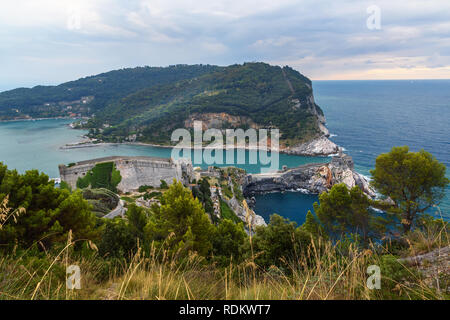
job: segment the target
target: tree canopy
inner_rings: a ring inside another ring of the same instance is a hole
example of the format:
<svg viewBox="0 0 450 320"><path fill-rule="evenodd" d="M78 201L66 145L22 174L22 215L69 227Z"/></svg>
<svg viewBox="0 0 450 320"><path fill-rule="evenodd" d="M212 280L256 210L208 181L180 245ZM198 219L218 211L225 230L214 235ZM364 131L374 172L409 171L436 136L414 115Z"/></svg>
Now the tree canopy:
<svg viewBox="0 0 450 320"><path fill-rule="evenodd" d="M319 197L319 203L314 203L314 210L320 223L318 227L311 221L312 217L309 217L308 224L304 224L305 228L312 229L315 233L319 233L323 228L328 236L334 239L339 239L345 236L350 235L355 236L364 243L368 242L370 238L376 238L386 231L386 225L391 221L376 214L371 208L372 205L377 205L377 202L372 200L366 195L362 191L357 185L349 190L345 184L337 184L332 187L330 191L322 193Z"/></svg>
<svg viewBox="0 0 450 320"><path fill-rule="evenodd" d="M445 194L445 188L449 183L449 179L445 176L447 168L429 153L423 150L416 152L410 152L408 146L402 147L393 147L389 153L380 154L377 158L375 168L371 173L373 178L372 185L383 195L392 200L394 204L390 209L390 211L400 214L404 231L406 232L410 230L417 215L423 213L433 206L438 205Z"/></svg>
<svg viewBox="0 0 450 320"><path fill-rule="evenodd" d="M147 240L154 241L168 248L173 252L190 250L195 251L201 255L206 256L212 248L211 238L213 231L213 227L201 203L192 195L191 191L183 186L181 182L174 182L162 196L160 206L156 205L152 206L152 214L147 225L145 227L145 232Z"/></svg>
<svg viewBox="0 0 450 320"><path fill-rule="evenodd" d="M284 264L281 259L291 260L297 258L310 242L311 238L308 234L298 227L296 223L284 218L277 214L273 214L270 218L270 222L267 227L261 226L256 227L256 232L253 240L255 253L259 253L256 260L257 263L262 266L269 267L275 265L279 266Z"/></svg>
<svg viewBox="0 0 450 320"><path fill-rule="evenodd" d="M15 170L8 170L6 166L0 163L0 202L8 196L8 206L13 209L24 208L25 212L14 220L9 219L0 231L0 244L7 247L17 243L25 247L29 246L39 241L43 246L49 246L66 238L71 229L73 239L95 239L97 235L96 226L96 217L91 211L90 206L79 191L72 193L65 189L56 188L53 181L50 181L48 176L35 170L28 171L24 174L20 174Z"/></svg>

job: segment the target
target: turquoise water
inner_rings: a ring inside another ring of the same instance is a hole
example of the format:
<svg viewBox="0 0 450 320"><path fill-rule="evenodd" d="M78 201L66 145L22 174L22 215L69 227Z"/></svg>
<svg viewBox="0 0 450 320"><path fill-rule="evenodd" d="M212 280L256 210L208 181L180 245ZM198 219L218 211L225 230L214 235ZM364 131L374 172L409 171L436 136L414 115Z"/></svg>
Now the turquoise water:
<svg viewBox="0 0 450 320"><path fill-rule="evenodd" d="M66 144L80 141L86 132L81 130L74 130L67 127L71 120L55 119L49 120L6 122L0 123L0 161L6 163L10 169L14 168L21 172L31 169L37 169L46 173L51 177L59 177L58 165L84 160L116 155L137 156L171 157L171 149L137 145L105 145L87 148L65 149L59 149ZM320 157L314 158L279 154L279 170L283 165L293 167L312 162L328 162L330 157ZM260 164L249 164L249 155L257 151L245 151L246 163L242 164L236 163L228 163L221 166L232 165L240 167L251 173L259 173L261 168ZM199 166L206 168L209 164L194 162L194 166ZM234 159L238 159L237 154L236 150ZM225 151L222 159L226 159Z"/></svg>
<svg viewBox="0 0 450 320"><path fill-rule="evenodd" d="M345 148L347 153L353 157L357 171L370 177L369 170L373 169L377 155L389 151L392 146L408 145L412 151L423 149L433 154L436 158L447 166L447 177L450 177L450 80L406 80L404 81L314 81L313 86L316 103L324 110L330 132L334 135L331 139L339 145ZM277 212L302 224L307 211L311 206L311 197L298 193L289 193L284 195L270 194L257 196L256 211L261 212L266 216L267 212ZM448 187L440 208L444 218L450 221L450 187ZM436 214L438 209L431 209L430 214ZM291 205L298 202L298 206Z"/></svg>

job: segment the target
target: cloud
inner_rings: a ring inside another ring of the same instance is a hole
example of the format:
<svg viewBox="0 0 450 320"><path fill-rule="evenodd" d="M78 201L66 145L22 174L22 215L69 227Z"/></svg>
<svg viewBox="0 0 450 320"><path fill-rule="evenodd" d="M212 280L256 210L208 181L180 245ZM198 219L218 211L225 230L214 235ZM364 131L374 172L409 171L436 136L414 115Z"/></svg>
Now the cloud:
<svg viewBox="0 0 450 320"><path fill-rule="evenodd" d="M446 0L423 1L415 0L376 0L372 1L260 0L132 0L128 1L106 0L17 0L0 2L0 87L11 87L22 84L56 83L112 69L142 65L166 65L180 63L207 63L224 65L249 61L261 61L292 66L313 79L335 79L404 78L450 78L448 71L450 64L450 2ZM371 5L377 5L381 11L381 30L369 30L366 25L367 9Z"/></svg>

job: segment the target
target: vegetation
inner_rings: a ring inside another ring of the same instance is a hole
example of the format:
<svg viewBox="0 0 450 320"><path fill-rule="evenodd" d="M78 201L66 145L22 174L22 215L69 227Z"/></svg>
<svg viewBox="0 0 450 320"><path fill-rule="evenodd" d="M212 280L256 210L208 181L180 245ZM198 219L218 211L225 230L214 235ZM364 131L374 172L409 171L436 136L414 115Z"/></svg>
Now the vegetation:
<svg viewBox="0 0 450 320"><path fill-rule="evenodd" d="M242 221L238 222L223 218L218 225L213 234L213 260L222 266L228 266L231 262L236 263L241 263L245 257L245 251L244 247L247 237Z"/></svg>
<svg viewBox="0 0 450 320"><path fill-rule="evenodd" d="M177 65L164 68L154 67L143 67L122 69L84 78L54 86L37 86L31 89L21 88L0 93L0 119L11 119L29 116L34 118L66 116L73 112L84 116L88 116L106 109L108 105L140 90L158 85L162 85L186 79L191 79L219 69L219 67L206 65ZM67 106L73 107L68 111ZM84 104L82 100L89 102Z"/></svg>
<svg viewBox="0 0 450 320"><path fill-rule="evenodd" d="M152 207L153 214L145 228L145 233L148 240L153 241L159 246L169 249L170 252L179 252L184 253L190 251L194 251L205 257L210 251L212 247L211 240L211 235L213 231L213 227L209 220L207 215L199 201L193 197L190 191L182 186L181 182L174 182L167 192L164 193L161 199L161 206L156 205Z"/></svg>
<svg viewBox="0 0 450 320"><path fill-rule="evenodd" d="M278 267L285 266L287 261L295 261L301 254L303 249L307 248L308 244L310 243L311 237L300 228L299 228L295 222L292 222L276 214L275 214L270 217L270 222L267 227L256 227L256 233L253 239L254 249L257 252L265 252L255 259L257 264L266 268L270 268L273 264Z"/></svg>
<svg viewBox="0 0 450 320"><path fill-rule="evenodd" d="M160 197L162 194L162 192L156 191L152 191L154 192L147 193L142 197L146 200L154 198L160 198Z"/></svg>
<svg viewBox="0 0 450 320"><path fill-rule="evenodd" d="M314 238L322 238L326 240L329 238L325 230L316 217L312 214L310 210L309 210L306 215L304 224L301 226L301 230L309 235Z"/></svg>
<svg viewBox="0 0 450 320"><path fill-rule="evenodd" d="M153 186L142 185L144 186L140 186L138 189L138 191L142 193L142 192L146 192L150 189L153 189Z"/></svg>
<svg viewBox="0 0 450 320"><path fill-rule="evenodd" d="M211 199L211 194L210 185L208 179L204 178L200 180L199 180L198 184L192 188L192 192L194 197L198 199L202 204L206 212L207 213L211 216L214 212L213 203Z"/></svg>
<svg viewBox="0 0 450 320"><path fill-rule="evenodd" d="M227 219L235 223L241 223L242 221L236 214L228 205L225 201L221 200L220 199L220 203L221 217L223 219Z"/></svg>
<svg viewBox="0 0 450 320"><path fill-rule="evenodd" d="M422 213L434 206L438 205L440 201L445 195L445 188L449 183L449 179L445 177L446 169L445 165L439 162L429 153L423 150L416 152L409 152L408 146L402 147L395 147L388 153L379 155L376 160L376 164L375 169L371 171L373 178L372 184L381 194L393 201L393 205L389 209L400 216L404 232L408 232L413 225L417 215Z"/></svg>
<svg viewBox="0 0 450 320"><path fill-rule="evenodd" d="M15 170L8 170L6 166L0 163L0 203L7 202L7 206L18 213L3 223L0 233L0 247L10 249L17 245L26 248L38 243L44 250L57 243L64 242L70 232L73 239L96 239L98 235L95 216L91 211L88 202L84 200L80 191L72 193L64 189L55 188L54 182L49 180L48 176L35 170L28 171L24 174L20 174Z"/></svg>
<svg viewBox="0 0 450 320"><path fill-rule="evenodd" d="M224 68L218 68L192 79L186 79L149 87L129 95L108 105L102 110L97 111L94 118L89 121L85 127L91 129L90 136L104 141L124 141L134 134L138 141L162 144L170 144L170 136L173 130L185 126L185 120L194 114L223 113L236 117L236 122L232 123L224 119L223 126L229 128L233 127L247 129L252 122L267 127L276 127L280 129L283 141L299 141L314 137L320 133L317 122L317 114L323 114L317 105L310 105L309 97L312 93L310 80L288 67L281 68L261 63L247 63L242 65L234 65ZM288 81L292 84L293 90L291 91Z"/></svg>
<svg viewBox="0 0 450 320"><path fill-rule="evenodd" d="M168 189L168 185L166 181L162 180L159 182L161 182L160 185L160 189Z"/></svg>
<svg viewBox="0 0 450 320"><path fill-rule="evenodd" d="M115 165L114 162L97 163L94 168L88 171L84 177L78 178L77 183L77 188L84 189L89 187L94 189L99 188L104 188L115 192L118 184L120 183L121 179L120 171L115 169Z"/></svg>
<svg viewBox="0 0 450 320"><path fill-rule="evenodd" d="M308 212L305 223L300 226L278 215L272 215L269 225L256 227L232 220L222 209L222 220L211 222L200 198L176 180L160 196L160 205L155 204L150 208L137 207L131 200L125 218L106 219L97 217L92 213L93 207L81 195L96 200L110 194L110 190L83 189L72 192L66 189L57 189L47 176L36 171L29 171L22 175L0 164L0 299L265 299L449 299L449 277L445 267L448 260L440 261L436 259L418 264L410 257L450 246L448 222L418 213L409 232L395 236L390 221L381 219L372 207L390 204L369 200L358 188L349 189L343 185L336 185L328 192L320 195L320 203L314 206L314 213ZM65 267L72 264L79 265L82 271L82 290L69 291L65 287ZM375 264L381 268L381 289L370 290L366 285L367 267ZM202 197L209 188L209 181L202 179L199 186Z"/></svg>
<svg viewBox="0 0 450 320"><path fill-rule="evenodd" d="M284 263L285 269L274 266L267 269L253 263L251 259L238 259L226 264L208 264L204 258L193 253L181 261L178 256L168 255L151 248L146 255L138 248L130 258L124 259L120 256L105 258L100 255L100 251L83 244L83 254L72 250L74 243L68 240L69 249L44 252L30 251L0 256L0 280L2 293L0 299L102 299L106 300L151 299L275 299L294 300L339 299L449 299L449 295L430 286L425 279L411 267L389 254L382 253L374 248L362 251L350 247L345 251L330 242L312 242L296 260ZM65 290L65 266L71 264L79 265L82 271L82 290ZM380 265L382 277L381 290L369 290L366 285L368 265ZM233 237L227 236L227 240L219 243L232 252L236 250L236 243L240 243L242 233L233 233ZM124 239L113 247L118 248L131 239L118 230L125 232L124 225L111 233L111 240ZM220 234L230 234L234 224L224 223ZM122 220L117 219L108 223L123 224ZM248 236L243 241L248 244ZM56 256L61 252L62 259Z"/></svg>
<svg viewBox="0 0 450 320"><path fill-rule="evenodd" d="M82 194L83 198L87 200L92 207L92 211L96 216L101 217L108 213L115 208L116 208L119 203L119 197L113 192L107 189L102 188L98 189L92 189L88 188L82 190Z"/></svg>
<svg viewBox="0 0 450 320"><path fill-rule="evenodd" d="M366 244L372 239L377 239L386 233L387 227L391 220L376 214L371 208L371 206L377 206L378 202L372 200L362 192L360 188L356 186L349 190L345 184L338 184L333 186L329 192L323 193L319 196L320 205L317 203L314 204L314 210L317 215L320 227L327 235L333 239L341 239L347 235L352 235L356 239ZM308 223L313 230L313 234L319 232L319 227L316 227L310 217Z"/></svg>
<svg viewBox="0 0 450 320"><path fill-rule="evenodd" d="M228 199L228 200L233 198L233 192L230 187L229 187L227 183L226 183L222 185L222 191L226 199Z"/></svg>
<svg viewBox="0 0 450 320"><path fill-rule="evenodd" d="M165 68L154 68L148 67L117 70L69 82L56 86L37 86L31 89L21 88L0 93L0 120L8 119L77 116L94 117L86 123L80 123L76 126L90 129L90 137L106 141L123 141L136 134L137 141L170 144L170 135L174 128L184 127L184 122L190 115L209 113L226 113L232 116L237 116L240 120L234 124L224 121L224 126L248 129L252 122L267 127L278 127L282 134L281 139L287 143L308 139L320 134L316 116L324 114L317 105L310 103L309 97L312 93L310 80L291 68L274 66L263 63L247 63L222 67L206 65L178 65Z"/></svg>
<svg viewBox="0 0 450 320"><path fill-rule="evenodd" d="M127 220L118 218L106 221L104 227L101 240L98 247L100 256L107 256L116 259L125 257L127 260L131 260L131 255L136 251L139 243L143 243L144 239L144 228L147 222L147 213L144 209L133 204L128 206L127 216Z"/></svg>

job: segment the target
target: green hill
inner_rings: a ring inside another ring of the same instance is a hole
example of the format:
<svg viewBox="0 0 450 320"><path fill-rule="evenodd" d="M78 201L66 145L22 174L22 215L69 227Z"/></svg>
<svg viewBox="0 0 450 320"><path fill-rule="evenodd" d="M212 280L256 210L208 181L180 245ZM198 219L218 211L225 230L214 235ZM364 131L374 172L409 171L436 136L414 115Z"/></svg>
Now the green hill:
<svg viewBox="0 0 450 320"><path fill-rule="evenodd" d="M142 67L122 69L87 77L74 81L64 83L57 86L38 86L31 88L20 88L0 93L0 120L4 120L28 117L32 118L66 116L70 113L79 113L85 117L103 109L111 103L130 94L142 89L157 85L172 83L180 80L193 78L218 69L216 66L204 65L176 65L168 67ZM68 105L72 107L67 109Z"/></svg>
<svg viewBox="0 0 450 320"><path fill-rule="evenodd" d="M91 117L85 127L90 129L90 137L112 142L134 141L169 144L171 134L174 129L184 127L191 128L194 120L202 120L207 127L222 128L280 128L282 143L288 145L309 140L321 135L320 123L324 121L322 110L314 103L310 80L290 67L271 66L264 63L247 63L222 67L206 65L181 65L164 68L146 68L125 69L85 78L53 87L36 87L32 89L17 89L0 94L0 117L17 117L17 113L25 114L32 117L45 116L59 116L73 113Z"/></svg>
<svg viewBox="0 0 450 320"><path fill-rule="evenodd" d="M202 120L208 127L225 128L275 127L280 129L284 142L295 142L307 140L320 135L319 123L324 118L321 109L313 102L311 85L311 81L288 66L283 68L262 63L248 63L243 65L234 65L216 70L201 76L172 83L153 86L139 91L113 103L102 112L97 113L94 119L89 122L88 127L92 128L90 135L104 141L116 141L133 140L165 144L169 142L171 133L174 129L182 127L192 127L193 120Z"/></svg>

